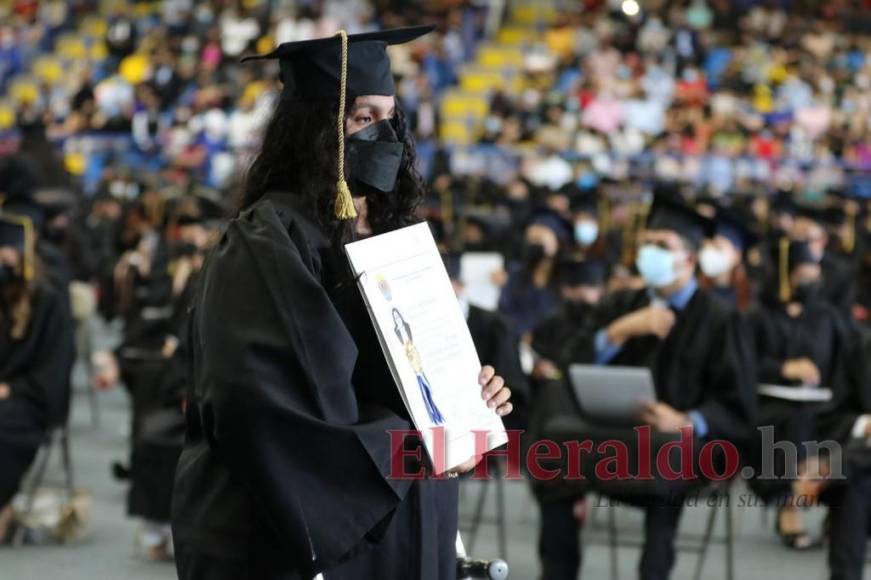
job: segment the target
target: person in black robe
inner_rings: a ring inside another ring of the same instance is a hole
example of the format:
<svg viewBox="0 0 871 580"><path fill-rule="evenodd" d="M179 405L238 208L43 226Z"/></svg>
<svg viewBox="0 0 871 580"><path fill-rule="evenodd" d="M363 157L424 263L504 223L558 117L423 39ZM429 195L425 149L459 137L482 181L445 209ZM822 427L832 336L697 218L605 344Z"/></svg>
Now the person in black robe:
<svg viewBox="0 0 871 580"><path fill-rule="evenodd" d="M841 314L830 304L820 297L822 270L819 260L806 242L788 242L784 239L782 258L785 262L783 268L787 276L776 289L770 290L763 305L748 315L754 341L759 383L779 385L815 385L829 387L842 378L842 369L848 347L848 330ZM817 404L792 402L763 396L759 405L758 426L771 429L772 442L789 441L796 447L799 473L803 471L805 442L817 439ZM764 500L779 505L776 528L784 544L795 549L808 549L815 543L802 525L800 510L792 503L794 479L785 478L785 470L795 467L783 465L784 455L779 453L775 455L777 480L756 478L750 481L751 489ZM755 473L760 473L762 455L768 451L762 449L763 433L757 430L751 458Z"/></svg>
<svg viewBox="0 0 871 580"><path fill-rule="evenodd" d="M182 580L210 579L308 580L321 573L331 580L372 578L450 580L456 575L457 484L455 478L391 478L391 465L401 449L387 431L410 429L411 423L341 246L346 242L413 223L422 188L414 170L414 147L395 99L386 46L411 40L432 29L423 27L284 44L264 58L279 59L285 91L264 134L263 147L249 170L242 210L230 223L207 261L192 311L189 334L192 385L188 394L186 443L177 470L172 510L177 570ZM478 377L486 403L500 416L510 412L509 390L489 366ZM455 470L469 470L477 463L474 457Z"/></svg>
<svg viewBox="0 0 871 580"><path fill-rule="evenodd" d="M536 326L532 334L532 349L538 357L533 372L533 377L539 379L554 379L562 374L561 370L576 362L581 362L586 356L582 346L602 322L598 317L598 307L605 295L606 269L604 262L592 260L565 260L559 265L558 276L562 305L560 310Z"/></svg>
<svg viewBox="0 0 871 580"><path fill-rule="evenodd" d="M681 429L691 428L697 453L701 442L713 439L743 441L754 423L755 399L749 375L744 371L733 315L699 285L695 275L698 247L713 228L711 222L662 191L656 193L638 253L637 266L649 287L638 291L624 291L609 296L601 306L603 325L586 340L586 362L624 366L641 366L651 369L658 401L645 406L639 422L653 427L653 452ZM705 480L673 481L660 480L598 481L585 468L580 490L590 485L605 494L625 499L645 508L645 539L639 566L641 580L663 580L669 577L675 558L675 540L685 495ZM575 578L580 564L578 541L579 525L570 508L542 500L542 535L540 549L544 577L557 580ZM594 447L599 440L621 438L631 450L637 447L635 433L579 415L576 405L563 404L561 413L555 413L541 430L542 435L558 441L592 439Z"/></svg>
<svg viewBox="0 0 871 580"><path fill-rule="evenodd" d="M841 443L841 455L829 458L839 462L837 469L842 477L830 477L836 473L830 469L828 476L819 479L807 492L819 494L821 500L829 506L828 529L828 561L831 580L861 580L864 572L868 537L871 531L871 411L871 335L867 328L853 326L847 342L845 377L833 385L833 399L819 414L820 437Z"/></svg>
<svg viewBox="0 0 871 580"><path fill-rule="evenodd" d="M511 385L514 410L504 421L507 429L525 429L530 394L527 378L521 367L518 342L513 338L506 320L497 312L487 310L469 302L461 274L461 260L459 254L448 254L443 256L446 268L467 323L481 363L499 369L507 384Z"/></svg>
<svg viewBox="0 0 871 580"><path fill-rule="evenodd" d="M714 235L705 242L699 254L699 265L708 291L730 309L745 311L754 301L755 291L747 274L745 259L750 249L758 243L759 237L752 231L735 211L718 203L713 203L713 218L715 225Z"/></svg>
<svg viewBox="0 0 871 580"><path fill-rule="evenodd" d="M830 248L830 235L825 227L826 213L824 209L812 207L800 207L789 237L794 240L806 242L814 256L819 262L822 269L822 285L820 289L820 296L846 316L850 317L856 301L855 269L851 261Z"/></svg>
<svg viewBox="0 0 871 580"><path fill-rule="evenodd" d="M22 477L31 463L49 428L65 421L69 402L69 367L67 363L73 350L72 323L69 313L67 295L59 293L37 273L32 226L28 219L5 212L0 215L0 541L4 537L11 517L10 502L17 491Z"/></svg>
<svg viewBox="0 0 871 580"><path fill-rule="evenodd" d="M177 216L178 239L173 243L171 264L173 295L170 317L162 325L164 340L161 350L162 360L157 360L151 385L139 385L143 389L147 389L150 396L146 406L138 412L141 417L132 446L130 466L130 488L128 496L128 515L138 518L141 522L138 544L144 558L157 561L172 559L172 543L170 525L172 491L176 467L184 443L184 398L188 387L187 368L189 363L187 339L188 313L197 289L197 283L206 255L214 244L220 215L208 214L199 210Z"/></svg>

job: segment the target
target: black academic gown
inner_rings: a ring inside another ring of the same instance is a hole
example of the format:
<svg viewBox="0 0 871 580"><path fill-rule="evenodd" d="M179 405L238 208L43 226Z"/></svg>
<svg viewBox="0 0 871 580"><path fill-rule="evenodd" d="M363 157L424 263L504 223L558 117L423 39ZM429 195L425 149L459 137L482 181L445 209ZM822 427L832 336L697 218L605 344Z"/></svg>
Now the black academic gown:
<svg viewBox="0 0 871 580"><path fill-rule="evenodd" d="M681 411L698 410L708 424L707 438L741 441L750 429L755 413L755 399L747 372L742 369L741 337L735 316L703 289L698 288L683 310L677 311L675 325L665 339L649 336L636 337L627 341L609 365L647 367L651 369L658 399ZM545 577L560 580L575 579L580 565L580 552L577 547L579 526L573 514L573 501L590 487L608 495L645 507L645 540L639 566L639 576L645 580L663 580L668 577L675 561L674 545L680 517L683 497L704 481L697 464L700 445L696 441L693 462L698 479L667 481L655 474L653 480L637 479L618 481L601 481L594 477L594 465L602 456L585 455L582 459L584 480L575 484L572 496L572 482L543 483L536 486L542 517L539 551ZM545 420L537 429L540 435L557 441L592 440L595 449L599 442L609 439L623 440L628 449L630 466L638 465L639 451L634 432L624 427L602 424L583 416L566 380L549 385ZM599 313L603 328L618 318L650 305L648 290L619 292L605 299ZM576 361L595 361L595 332L585 332L576 339ZM664 443L677 439L672 434L653 433L651 448L655 455Z"/></svg>
<svg viewBox="0 0 871 580"><path fill-rule="evenodd" d="M179 463L173 502L173 527L180 579L307 579L324 570L329 580L392 579L449 580L455 577L457 482L445 480L408 481L388 477L398 451L386 431L408 429L411 425L377 342L362 301L341 254L336 251L292 194L270 194L232 220L204 269L201 293L194 304L190 329L192 390L188 399L186 444Z"/></svg>
<svg viewBox="0 0 871 580"><path fill-rule="evenodd" d="M845 257L832 252L827 252L821 262L823 283L821 293L822 298L837 309L840 313L846 316L851 316L853 307L856 303L857 297L856 269L852 261Z"/></svg>
<svg viewBox="0 0 871 580"><path fill-rule="evenodd" d="M0 381L9 385L12 396L0 401L0 506L6 505L18 489L20 480L30 463L48 428L64 419L69 402L68 379L68 361L73 350L72 325L68 312L66 295L61 295L48 286L40 285L35 289L32 299L32 313L29 326L24 337L18 341L10 337L10 320L4 315L0 325Z"/></svg>
<svg viewBox="0 0 871 580"><path fill-rule="evenodd" d="M854 438L852 431L860 416L871 414L871 333L865 328L850 326L846 348L846 363L839 368L843 378L833 383L833 400L819 412L818 421L821 438L840 442L842 451L840 466L845 477L831 481L822 493L821 499L829 505L829 549L828 560L831 580L862 580L868 536L871 532L871 454L864 437Z"/></svg>
<svg viewBox="0 0 871 580"><path fill-rule="evenodd" d="M765 384L788 385L795 383L782 376L782 366L787 359L809 358L820 371L823 386L830 387L844 380L845 355L849 344L846 325L835 307L821 300L816 300L805 305L800 316L791 318L781 305L762 307L749 313L748 318L753 332L759 382ZM797 447L799 460L803 459L804 443L818 438L817 424L818 404L792 402L761 396L759 403L758 427L773 428L774 442L788 441ZM751 489L765 500L774 500L791 493L791 481L785 479L769 480L754 479L750 481ZM757 430L750 448L750 461L758 474L761 467L762 433ZM783 454L775 454L775 471L779 477L784 474Z"/></svg>
<svg viewBox="0 0 871 580"><path fill-rule="evenodd" d="M486 310L470 304L467 323L482 365L492 365L504 379L507 386L511 389L514 411L503 420L507 428L525 429L530 397L528 381L522 370L519 358L518 344L510 331L507 321L498 313Z"/></svg>

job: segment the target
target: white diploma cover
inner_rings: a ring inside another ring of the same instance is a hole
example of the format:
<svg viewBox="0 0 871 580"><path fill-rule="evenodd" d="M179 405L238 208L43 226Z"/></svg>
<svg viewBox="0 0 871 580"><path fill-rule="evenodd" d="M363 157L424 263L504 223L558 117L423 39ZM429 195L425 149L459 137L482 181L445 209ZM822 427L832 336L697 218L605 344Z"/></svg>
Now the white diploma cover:
<svg viewBox="0 0 871 580"><path fill-rule="evenodd" d="M421 433L436 472L446 471L471 458L477 452L487 451L508 442L502 420L481 397L482 388L478 381L481 364L463 314L428 225L422 223L349 244L345 248L394 379L416 428ZM477 437L483 444L476 450L476 431L486 433Z"/></svg>

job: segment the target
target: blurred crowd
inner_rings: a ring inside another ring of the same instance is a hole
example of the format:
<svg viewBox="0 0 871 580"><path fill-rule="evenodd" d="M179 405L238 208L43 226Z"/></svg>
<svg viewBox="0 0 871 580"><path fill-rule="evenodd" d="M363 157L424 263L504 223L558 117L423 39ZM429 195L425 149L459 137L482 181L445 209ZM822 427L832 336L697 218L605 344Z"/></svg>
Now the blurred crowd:
<svg viewBox="0 0 871 580"><path fill-rule="evenodd" d="M484 359L498 357L517 400L516 427L540 420L542 386L562 379L569 364L610 362L618 352L609 349L613 324L632 312L614 308L621 295L661 287L637 249L651 246L688 257L684 283L697 285L720 301L711 310L735 315L765 341L744 344L764 365L755 379L793 384L844 382L838 402L870 417L853 390L865 369L850 368L851 380L835 373L846 357L865 353L871 304L871 6L868 1L799 2L710 0L541 3L542 17L529 25L538 39L524 50L519 91L497 90L487 95L487 113L471 123L472 145L441 140L441 97L456 87L465 67L491 38L492 6L459 0L413 3L387 0L172 0L145 2L16 0L0 6L0 188L4 214L27 215L39 235L31 244L11 221L0 243L21 250L2 263L23 273L31 246L38 273L16 281L16 299L78 285L72 310L58 313L70 335L91 313L123 322L123 339L114 352L96 356L95 387L123 383L133 400L132 453L113 467L117 477L131 481L129 512L144 521L141 545L150 559L170 558L169 501L183 424L186 312L198 273L234 206L242 178L280 91L275 64L240 64L242 55L266 52L278 43L408 24L434 22L438 31L417 43L391 48L399 103L410 123L429 194L421 209L444 252L451 275ZM705 222L703 238L684 245L680 228L656 226L679 237L649 239L653 193L671 198ZM464 302L463 254L495 254L505 266L485 273L500 295L492 313ZM790 426L777 434L785 440L803 441L826 431L816 415L768 405L766 422ZM48 426L65 422L65 402L43 397L32 425L34 437L19 445L15 461L26 469ZM671 316L647 312L633 320L624 341L646 333L664 339L679 321L685 301ZM811 544L797 509L781 508L777 527L788 546L803 550ZM649 421L668 430L680 421L659 408ZM554 517L569 515L584 498L570 493ZM565 557L571 571L581 555L549 554L551 564ZM759 494L772 498L792 495L789 487ZM670 410L694 411L697 400ZM0 535L12 515L0 513ZM763 421L748 411L741 422Z"/></svg>

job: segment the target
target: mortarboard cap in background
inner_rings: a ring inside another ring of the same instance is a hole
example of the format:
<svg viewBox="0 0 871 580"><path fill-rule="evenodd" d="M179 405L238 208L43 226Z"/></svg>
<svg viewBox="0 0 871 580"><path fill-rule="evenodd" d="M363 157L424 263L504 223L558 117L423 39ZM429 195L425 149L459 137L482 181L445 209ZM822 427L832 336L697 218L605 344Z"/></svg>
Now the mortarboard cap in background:
<svg viewBox="0 0 871 580"><path fill-rule="evenodd" d="M674 195L661 191L655 191L653 202L648 215L646 224L647 230L665 230L674 231L689 241L697 248L703 240L714 232L714 226L713 221L703 216Z"/></svg>
<svg viewBox="0 0 871 580"><path fill-rule="evenodd" d="M567 260L560 263L559 268L559 279L561 284L568 286L578 286L587 285L592 286L604 284L606 277L606 268L604 262L597 260Z"/></svg>
<svg viewBox="0 0 871 580"><path fill-rule="evenodd" d="M727 239L743 252L745 252L759 242L759 235L750 228L746 220L741 217L736 211L720 204L715 204L714 227L714 233Z"/></svg>

